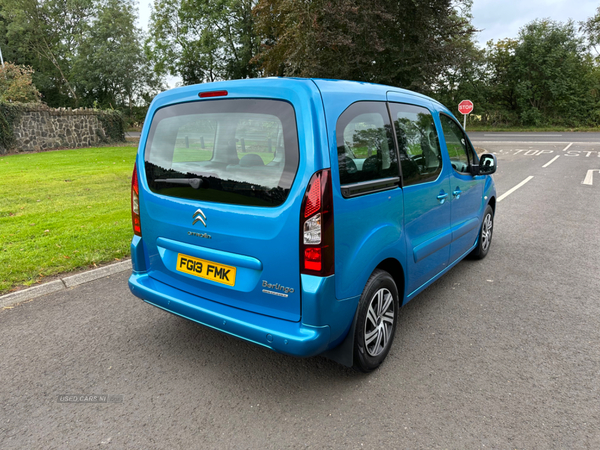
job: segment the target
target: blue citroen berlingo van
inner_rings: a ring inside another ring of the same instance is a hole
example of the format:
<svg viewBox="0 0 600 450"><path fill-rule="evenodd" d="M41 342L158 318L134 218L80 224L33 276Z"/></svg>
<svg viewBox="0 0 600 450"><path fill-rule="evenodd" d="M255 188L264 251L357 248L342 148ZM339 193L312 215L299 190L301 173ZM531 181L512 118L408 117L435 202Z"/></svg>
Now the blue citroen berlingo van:
<svg viewBox="0 0 600 450"><path fill-rule="evenodd" d="M134 236L131 246L133 272L128 282L132 293L150 304L193 321L283 353L303 357L323 354L341 363L368 372L378 367L390 350L398 320L398 310L465 257L484 258L490 249L497 194L491 176L497 164L494 154L477 155L463 129L447 108L426 96L393 87L357 82L314 79L269 78L220 82L178 88L159 94L150 106L141 136L132 182L132 212Z"/></svg>

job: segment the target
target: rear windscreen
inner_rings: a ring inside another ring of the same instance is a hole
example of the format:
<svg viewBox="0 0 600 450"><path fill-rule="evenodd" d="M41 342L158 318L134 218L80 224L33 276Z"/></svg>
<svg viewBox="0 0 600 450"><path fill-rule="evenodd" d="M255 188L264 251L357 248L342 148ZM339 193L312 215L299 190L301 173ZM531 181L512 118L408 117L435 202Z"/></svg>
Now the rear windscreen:
<svg viewBox="0 0 600 450"><path fill-rule="evenodd" d="M294 108L288 102L273 100L241 99L221 100L191 102L165 107L158 110L153 119L145 149L145 168L148 185L151 191L162 195L213 202L257 206L278 206L286 200L298 167L298 143Z"/></svg>

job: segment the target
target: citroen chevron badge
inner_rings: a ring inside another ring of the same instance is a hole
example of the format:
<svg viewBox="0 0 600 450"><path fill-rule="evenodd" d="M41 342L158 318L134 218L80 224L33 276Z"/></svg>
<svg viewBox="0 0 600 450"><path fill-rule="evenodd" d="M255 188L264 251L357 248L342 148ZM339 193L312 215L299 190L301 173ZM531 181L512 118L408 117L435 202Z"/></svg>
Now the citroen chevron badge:
<svg viewBox="0 0 600 450"><path fill-rule="evenodd" d="M195 225L199 220L206 228L206 217L204 213L203 213L201 209L198 209L194 214L193 216L194 218L193 224L191 225Z"/></svg>

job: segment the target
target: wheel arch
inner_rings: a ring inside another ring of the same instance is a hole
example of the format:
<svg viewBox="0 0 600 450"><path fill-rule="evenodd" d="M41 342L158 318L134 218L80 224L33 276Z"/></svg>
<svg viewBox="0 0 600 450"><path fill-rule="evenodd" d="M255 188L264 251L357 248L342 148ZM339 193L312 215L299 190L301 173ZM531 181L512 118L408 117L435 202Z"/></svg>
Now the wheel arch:
<svg viewBox="0 0 600 450"><path fill-rule="evenodd" d="M489 201L488 204L492 209L495 216L496 204L496 200L495 196L492 196Z"/></svg>
<svg viewBox="0 0 600 450"><path fill-rule="evenodd" d="M394 281L396 285L398 291L400 306L404 305L405 291L405 273L403 268L401 264L397 259L393 258L387 258L377 265L375 269L383 270L390 274ZM370 273L372 274L374 271Z"/></svg>
<svg viewBox="0 0 600 450"><path fill-rule="evenodd" d="M354 342L356 326L356 322L359 304L357 303L353 321L346 336L341 343L334 348L328 350L321 355L347 367L352 367L354 363ZM396 258L388 257L382 261L371 271L363 288L376 270L382 270L390 274L396 285L398 291L399 301L399 309L405 302L405 273L402 264Z"/></svg>

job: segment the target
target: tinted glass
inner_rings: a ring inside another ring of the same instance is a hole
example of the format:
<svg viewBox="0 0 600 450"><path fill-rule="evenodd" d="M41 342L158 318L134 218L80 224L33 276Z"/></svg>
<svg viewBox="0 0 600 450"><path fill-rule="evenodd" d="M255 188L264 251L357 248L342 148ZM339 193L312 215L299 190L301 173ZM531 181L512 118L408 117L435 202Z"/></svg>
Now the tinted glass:
<svg viewBox="0 0 600 450"><path fill-rule="evenodd" d="M389 103L394 122L403 176L403 185L406 186L435 180L441 172L442 160L437 132L431 113L425 108L407 104Z"/></svg>
<svg viewBox="0 0 600 450"><path fill-rule="evenodd" d="M158 110L153 119L145 150L146 172L149 187L153 192L170 196L216 202L260 206L276 206L282 204L287 197L298 167L298 146L295 115L292 105L282 101L268 100L235 100L202 101L170 106Z"/></svg>
<svg viewBox="0 0 600 450"><path fill-rule="evenodd" d="M375 102L359 102L352 105L340 116L336 127L340 181L342 185L346 184L369 181L399 176L398 162L394 147L388 113L385 103Z"/></svg>
<svg viewBox="0 0 600 450"><path fill-rule="evenodd" d="M461 173L469 173L469 163L473 161L473 156L470 151L470 147L466 138L460 126L448 116L441 114L440 119L448 152L450 157L451 163L454 170Z"/></svg>

